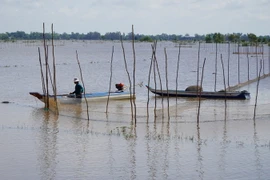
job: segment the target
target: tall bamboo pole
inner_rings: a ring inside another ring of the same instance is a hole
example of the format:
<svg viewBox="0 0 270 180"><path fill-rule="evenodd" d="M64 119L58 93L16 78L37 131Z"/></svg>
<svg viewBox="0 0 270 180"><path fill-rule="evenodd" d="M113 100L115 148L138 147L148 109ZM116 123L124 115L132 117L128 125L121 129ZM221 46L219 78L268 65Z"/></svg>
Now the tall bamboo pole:
<svg viewBox="0 0 270 180"><path fill-rule="evenodd" d="M127 62L126 60L125 51L123 43L122 36L120 38L121 44L123 55L123 56L125 67L126 72L128 77L129 85L130 100L131 110L131 115L133 119L133 104L132 97L136 95L134 94L132 94L132 86L130 74L128 70Z"/></svg>
<svg viewBox="0 0 270 180"><path fill-rule="evenodd" d="M258 79L259 75L259 71L258 73L259 69L258 65L259 67L258 62L259 64L258 57L258 45L256 41L256 52L255 50L256 54L256 76Z"/></svg>
<svg viewBox="0 0 270 180"><path fill-rule="evenodd" d="M263 75L265 75L265 67L264 54L264 46L265 45L261 44L262 48L262 59L263 71Z"/></svg>
<svg viewBox="0 0 270 180"><path fill-rule="evenodd" d="M154 48L152 45L152 49L154 53L154 58L155 64L154 62L154 67L157 71L158 77L159 78L160 90L162 91L163 89L161 77L160 71L156 55L156 47L157 43L156 41ZM164 96L165 95L161 94L161 99L162 103L161 101L162 107L162 116L164 116ZM155 91L157 87L156 86L156 78L155 81ZM155 98L156 100L156 95Z"/></svg>
<svg viewBox="0 0 270 180"><path fill-rule="evenodd" d="M227 73L228 77L228 87L230 87L230 42L228 42L228 60L227 69L228 73L227 71L228 75Z"/></svg>
<svg viewBox="0 0 270 180"><path fill-rule="evenodd" d="M54 99L56 106L56 113L59 114L58 108L57 97L57 93L56 78L56 63L55 58L54 43L54 37L53 24L51 25L52 39L52 49L53 65L53 85Z"/></svg>
<svg viewBox="0 0 270 180"><path fill-rule="evenodd" d="M224 63L222 57L222 53L221 55L221 61L223 76L223 81L224 87L225 97L224 101L225 105L225 119L226 121L226 117L227 105L227 99L226 84L225 76Z"/></svg>
<svg viewBox="0 0 270 180"><path fill-rule="evenodd" d="M216 93L217 79L217 50L218 52L217 47L217 42L216 45L216 50L215 63L215 77L214 90Z"/></svg>
<svg viewBox="0 0 270 180"><path fill-rule="evenodd" d="M45 80L45 85L46 89L45 100L45 108L48 109L49 109L49 96L48 81L48 55L47 51L48 52L46 47L47 47L46 43L45 30L45 25L43 22L43 39L44 47L45 63L45 75L46 73Z"/></svg>
<svg viewBox="0 0 270 180"><path fill-rule="evenodd" d="M250 79L250 65L249 54L248 56L249 52L248 50L247 55L247 62L248 68L247 66L248 70L248 82Z"/></svg>
<svg viewBox="0 0 270 180"><path fill-rule="evenodd" d="M149 88L150 86L150 82L151 74L152 66L154 59L154 52L153 50L151 60L149 68L148 79L148 84L147 84ZM150 95L150 91L148 89L147 94L147 98L148 96L147 101L147 121L148 123L149 115L149 109L150 97L149 99Z"/></svg>
<svg viewBox="0 0 270 180"><path fill-rule="evenodd" d="M154 83L154 87L156 91L157 86L156 83L157 85L156 80L157 82L156 77L156 65L157 63L155 54L154 53L154 58L153 69ZM157 96L155 93L154 98L155 96L154 109L154 122L156 122L156 118L157 116L156 111L157 103L156 96Z"/></svg>
<svg viewBox="0 0 270 180"><path fill-rule="evenodd" d="M268 73L270 73L270 43L268 46Z"/></svg>
<svg viewBox="0 0 270 180"><path fill-rule="evenodd" d="M167 106L168 112L167 110L168 116L168 122L170 120L169 107L169 95L168 90L169 92L168 87L168 60L167 55L166 48L164 48L165 60L165 69L166 79L166 83L167 97Z"/></svg>
<svg viewBox="0 0 270 180"><path fill-rule="evenodd" d="M238 63L238 84L240 84L240 50L239 52L240 49L240 45L238 41L238 57L237 55L238 59L237 57Z"/></svg>
<svg viewBox="0 0 270 180"><path fill-rule="evenodd" d="M135 86L136 80L136 63L135 48L135 41L134 28L132 24L132 41L133 57L134 61L133 62L133 92L134 96L136 94L135 90L136 90ZM134 113L135 127L136 125L137 120L136 113L136 105L135 98L133 98L134 109Z"/></svg>
<svg viewBox="0 0 270 180"><path fill-rule="evenodd" d="M199 71L200 57L200 46L201 42L199 42L198 49L198 54L197 65L197 96L199 91L198 90L199 90L198 85L199 87L199 76L200 72Z"/></svg>
<svg viewBox="0 0 270 180"><path fill-rule="evenodd" d="M201 102L201 96L202 88L198 88L199 90L199 102L198 106L197 121L197 126L199 123L200 112ZM203 62L202 73L201 77L201 81L200 86L202 87L203 82L204 70L206 59L206 57Z"/></svg>
<svg viewBox="0 0 270 180"><path fill-rule="evenodd" d="M181 48L181 44L179 43L178 57L177 64L176 79L176 104L177 106L177 101L178 97L177 99L178 84L179 69L180 64L180 60Z"/></svg>
<svg viewBox="0 0 270 180"><path fill-rule="evenodd" d="M258 96L258 92L260 80L261 75L259 74L261 74L262 66L262 59L260 62L260 68L258 78L256 90L256 95L254 109L254 114L253 119L255 122L256 112L257 102Z"/></svg>
<svg viewBox="0 0 270 180"><path fill-rule="evenodd" d="M82 71L80 63L78 56L78 53L76 49L76 58L80 72L80 76L82 83L82 84L84 88L84 92L83 90L84 95L85 103L86 101L87 111L87 116L88 122L90 120L89 117L89 111L88 102L85 94L86 90L85 91L85 86L83 78Z"/></svg>
<svg viewBox="0 0 270 180"><path fill-rule="evenodd" d="M106 115L108 113L108 109L109 101L111 90L112 77L113 71L113 61L114 49L114 45L112 48L111 60L110 65L110 74L109 87L107 100L106 109Z"/></svg>
<svg viewBox="0 0 270 180"><path fill-rule="evenodd" d="M46 89L44 77L43 68L41 58L40 48L38 47L39 60L40 66L41 77L42 87L43 93L45 96L46 92Z"/></svg>

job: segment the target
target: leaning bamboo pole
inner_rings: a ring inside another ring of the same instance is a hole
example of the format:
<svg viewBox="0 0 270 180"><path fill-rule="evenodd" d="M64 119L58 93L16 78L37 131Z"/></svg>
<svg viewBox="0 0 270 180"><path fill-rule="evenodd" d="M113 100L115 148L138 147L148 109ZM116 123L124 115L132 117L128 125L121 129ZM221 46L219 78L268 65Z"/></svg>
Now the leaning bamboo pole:
<svg viewBox="0 0 270 180"><path fill-rule="evenodd" d="M168 86L168 59L167 55L166 48L164 48L165 60L165 70L166 80L166 84L167 98L167 110L168 108L167 112L168 118L168 123L170 119L169 106L169 95L168 91L169 93Z"/></svg>
<svg viewBox="0 0 270 180"><path fill-rule="evenodd" d="M155 91L157 87L156 83L157 85L156 80L157 82L156 77L156 62L157 64L156 58L154 53L153 70L154 81L154 85ZM156 118L157 116L156 111L157 105L157 101L156 96L157 96L155 93L154 98L155 96L154 107L154 122L156 122Z"/></svg>
<svg viewBox="0 0 270 180"><path fill-rule="evenodd" d="M133 93L135 96L136 92L135 93L136 88L135 86L136 80L136 62L135 47L135 41L134 28L132 24L132 43L133 57L134 61L133 62ZM133 100L134 109L134 113L135 127L136 125L137 120L136 115L136 102L134 97Z"/></svg>
<svg viewBox="0 0 270 180"><path fill-rule="evenodd" d="M85 94L86 90L85 91L85 86L83 78L82 71L80 63L78 56L78 53L76 49L76 58L80 72L80 76L82 83L82 84L84 88L84 92L83 90L84 95L85 103L86 101L87 111L87 116L88 122L90 120L89 117L89 111L88 102Z"/></svg>
<svg viewBox="0 0 270 180"><path fill-rule="evenodd" d="M158 70L157 71L158 76L159 80L160 88L162 92L163 89L161 77L160 71L156 55L156 49L157 41L154 46L154 48L152 45L152 49L154 53L154 61L155 61L154 65L154 69ZM162 118L164 115L164 97L162 93L161 97L162 113ZM155 81L155 91L157 87L156 86L156 78ZM155 102L156 100L156 95L155 97Z"/></svg>
<svg viewBox="0 0 270 180"><path fill-rule="evenodd" d="M226 119L227 105L227 96L226 85L225 72L224 67L224 63L222 57L222 53L221 55L221 61L223 76L223 81L224 87L225 97L224 101L225 105L225 121Z"/></svg>
<svg viewBox="0 0 270 180"><path fill-rule="evenodd" d="M180 63L181 48L181 44L179 43L178 57L177 62L176 78L176 104L177 106L177 101L178 97L177 99L178 84L179 71Z"/></svg>
<svg viewBox="0 0 270 180"><path fill-rule="evenodd" d="M43 93L45 96L46 92L46 89L44 76L42 63L41 58L40 48L38 47L39 60L40 66L41 77L42 87Z"/></svg>
<svg viewBox="0 0 270 180"><path fill-rule="evenodd" d="M199 101L198 105L197 120L197 126L199 123L200 114L201 100L201 96L202 88L198 88L199 90ZM200 86L202 87L203 82L204 70L206 59L206 57L203 62L202 73L201 77L201 81Z"/></svg>
<svg viewBox="0 0 270 180"><path fill-rule="evenodd" d="M108 113L108 109L109 101L111 90L112 77L113 69L112 71L113 67L113 61L114 49L114 45L112 48L111 60L110 65L110 73L109 88L109 92L108 90L109 93L108 94L106 108L106 115Z"/></svg>
<svg viewBox="0 0 270 180"><path fill-rule="evenodd" d="M147 82L148 87L150 87L150 83L151 73L152 68L154 59L154 52L152 52L151 60L149 68L148 77L148 84ZM148 89L147 94L147 121L148 123L149 115L149 110L150 96L150 92Z"/></svg>
<svg viewBox="0 0 270 180"><path fill-rule="evenodd" d="M57 99L57 94L56 79L56 63L55 58L54 43L54 37L53 24L51 25L52 37L52 49L53 65L53 87L54 99L55 103L56 113L59 114Z"/></svg>
<svg viewBox="0 0 270 180"><path fill-rule="evenodd" d="M133 104L132 99L131 97L136 95L134 94L132 94L131 84L131 80L130 73L129 74L126 58L125 51L123 43L122 36L120 38L121 44L123 55L123 56L125 67L126 72L128 77L129 85L130 100L131 110L131 116L133 119Z"/></svg>
<svg viewBox="0 0 270 180"><path fill-rule="evenodd" d="M45 64L45 85L46 89L45 98L45 108L48 109L49 109L49 95L48 80L48 74L49 76L48 67L48 50L46 44L45 29L45 25L43 22L43 38L44 48Z"/></svg>
<svg viewBox="0 0 270 180"><path fill-rule="evenodd" d="M260 67L259 71L257 84L256 89L256 95L255 99L254 112L253 120L255 121L256 113L257 103L258 95L258 91L259 87L260 79L261 76L260 76L262 68L262 59L260 62Z"/></svg>

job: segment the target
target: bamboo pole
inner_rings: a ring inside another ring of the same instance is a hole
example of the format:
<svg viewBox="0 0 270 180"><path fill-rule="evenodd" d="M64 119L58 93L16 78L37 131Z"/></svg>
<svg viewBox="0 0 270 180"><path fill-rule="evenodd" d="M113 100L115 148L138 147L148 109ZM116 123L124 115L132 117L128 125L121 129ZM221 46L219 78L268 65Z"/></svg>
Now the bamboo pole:
<svg viewBox="0 0 270 180"><path fill-rule="evenodd" d="M258 62L259 64L258 59L258 45L256 41L256 77L258 78L259 75L258 70L259 72L259 68L258 65L259 67Z"/></svg>
<svg viewBox="0 0 270 180"><path fill-rule="evenodd" d="M225 105L225 119L226 121L226 117L227 103L227 98L226 83L225 76L224 63L222 57L222 53L221 55L221 61L223 76L223 81L224 87L225 97L224 101Z"/></svg>
<svg viewBox="0 0 270 180"><path fill-rule="evenodd" d="M264 48L263 44L261 44L262 48L262 54L261 52L262 56L263 70L263 75L265 75L265 66L264 53Z"/></svg>
<svg viewBox="0 0 270 180"><path fill-rule="evenodd" d="M88 122L90 120L89 117L89 111L88 102L85 94L86 90L85 91L85 86L83 78L82 71L80 63L78 56L78 53L76 49L76 58L80 72L80 76L82 83L82 84L84 88L84 92L83 90L84 95L85 103L86 101L87 111L87 116Z"/></svg>
<svg viewBox="0 0 270 180"><path fill-rule="evenodd" d="M39 60L40 66L41 78L42 86L43 94L45 95L46 94L46 90L44 76L43 70L42 66L43 68L41 58L40 48L38 47Z"/></svg>
<svg viewBox="0 0 270 180"><path fill-rule="evenodd" d="M165 69L166 79L166 83L167 97L167 108L168 110L167 111L168 115L167 113L168 117L168 122L170 120L169 107L169 95L168 91L169 93L168 88L168 60L167 55L166 48L164 48L165 60Z"/></svg>
<svg viewBox="0 0 270 180"><path fill-rule="evenodd" d="M258 91L259 87L260 79L261 76L260 76L262 68L262 59L260 62L260 67L258 79L256 89L256 95L255 99L254 112L253 120L255 121L256 113L257 103L258 95Z"/></svg>
<svg viewBox="0 0 270 180"><path fill-rule="evenodd" d="M227 71L228 75L227 73L228 77L228 87L230 87L230 42L228 42L228 60L227 64L228 62L227 66L228 70L227 68L228 73Z"/></svg>
<svg viewBox="0 0 270 180"><path fill-rule="evenodd" d="M155 91L157 87L156 82L157 81L156 78L156 64L157 62L156 57L154 52L154 58L153 71L154 81L154 85ZM157 96L155 93L154 98L155 96L154 109L154 122L156 122L157 113L156 115L157 102L156 97Z"/></svg>
<svg viewBox="0 0 270 180"><path fill-rule="evenodd" d="M178 86L178 82L179 70L180 62L181 48L181 44L179 43L178 57L177 64L176 79L176 106L177 104L177 98L178 100L177 96Z"/></svg>
<svg viewBox="0 0 270 180"><path fill-rule="evenodd" d="M54 43L54 35L53 28L53 24L51 25L52 37L52 49L53 65L53 85L54 99L56 106L56 113L59 114L57 99L57 90L56 83L57 85L56 80L56 65L55 58Z"/></svg>
<svg viewBox="0 0 270 180"><path fill-rule="evenodd" d="M200 89L199 92L199 102L198 106L197 121L197 126L199 123L200 112L201 102L201 96L202 88L198 88ZM201 81L200 86L202 87L203 82L204 70L206 59L206 57L203 62L202 73L201 77Z"/></svg>
<svg viewBox="0 0 270 180"><path fill-rule="evenodd" d="M216 93L217 79L217 42L216 44L216 52L215 56L216 54L215 59L215 77L214 90Z"/></svg>
<svg viewBox="0 0 270 180"><path fill-rule="evenodd" d="M114 49L114 45L112 48L111 60L110 65L110 74L109 89L108 93L109 92L108 94L106 108L106 115L108 113L108 109L109 101L111 90L112 76L113 70L112 72L113 65L113 61Z"/></svg>
<svg viewBox="0 0 270 180"><path fill-rule="evenodd" d="M268 46L268 73L270 73L270 43Z"/></svg>
<svg viewBox="0 0 270 180"><path fill-rule="evenodd" d="M198 54L197 65L197 95L198 97L199 90L198 85L199 87L199 72L200 74L199 70L200 58L200 44L202 43L199 42L198 50Z"/></svg>
<svg viewBox="0 0 270 180"><path fill-rule="evenodd" d="M150 87L150 82L151 74L151 70L153 66L154 56L154 51L152 51L151 62L150 63L148 75L148 85L147 83L148 87ZM150 96L150 92L148 89L147 96L147 121L148 123L149 115L149 110Z"/></svg>
<svg viewBox="0 0 270 180"><path fill-rule="evenodd" d="M156 47L157 42L155 40L154 45L151 45L152 49L152 53L151 60L149 68L148 79L148 87L150 87L150 83L151 73L153 67L154 59L155 55ZM147 106L147 121L148 123L149 115L149 110L150 96L150 92L148 89L148 93Z"/></svg>
<svg viewBox="0 0 270 180"><path fill-rule="evenodd" d="M133 57L134 58L133 65L133 93L135 96L136 92L135 94L136 87L135 89L136 77L136 63L135 48L135 41L134 28L132 24L132 41ZM135 98L133 98L134 111L134 115L135 125L136 126L137 119L136 114L136 105Z"/></svg>
<svg viewBox="0 0 270 180"><path fill-rule="evenodd" d="M239 58L237 58L238 64L238 84L240 84L240 51L239 53L240 45L238 41L238 53L237 57Z"/></svg>
<svg viewBox="0 0 270 180"><path fill-rule="evenodd" d="M125 67L126 72L128 77L129 85L130 100L131 110L131 115L133 119L133 109L132 96L135 96L135 94L132 94L132 91L131 86L132 88L131 84L132 86L131 82L131 78L128 70L127 63L126 59L124 46L123 44L122 35L120 38L121 44L123 55L123 56Z"/></svg>
<svg viewBox="0 0 270 180"><path fill-rule="evenodd" d="M43 39L44 47L45 63L45 75L46 73L45 80L45 85L46 89L45 98L44 103L45 101L45 108L48 109L49 109L49 96L48 81L48 56L46 43L45 30L45 25L43 22Z"/></svg>
<svg viewBox="0 0 270 180"><path fill-rule="evenodd" d="M154 64L154 68L157 70L159 81L161 92L163 89L161 78L160 71L156 55L156 49L157 41L154 48L152 45L152 49L154 52L154 59L155 63ZM162 103L161 101L162 107L162 117L164 117L164 97L162 93L161 95L161 99ZM157 87L156 86L156 79L155 82L155 91ZM156 95L155 97L155 102L156 100Z"/></svg>
<svg viewBox="0 0 270 180"><path fill-rule="evenodd" d="M248 50L247 55L247 62L248 68L247 66L248 70L248 82L250 79L250 65L249 54L248 56L249 52Z"/></svg>

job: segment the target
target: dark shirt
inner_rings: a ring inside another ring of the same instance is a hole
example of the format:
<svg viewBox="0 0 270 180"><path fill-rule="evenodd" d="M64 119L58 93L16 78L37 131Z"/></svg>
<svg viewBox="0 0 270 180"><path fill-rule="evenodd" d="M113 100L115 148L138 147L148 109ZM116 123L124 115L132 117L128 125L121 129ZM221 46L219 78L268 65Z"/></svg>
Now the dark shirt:
<svg viewBox="0 0 270 180"><path fill-rule="evenodd" d="M74 94L75 92L76 97L81 98L82 97L83 89L83 88L78 82L75 86L75 91L71 93Z"/></svg>

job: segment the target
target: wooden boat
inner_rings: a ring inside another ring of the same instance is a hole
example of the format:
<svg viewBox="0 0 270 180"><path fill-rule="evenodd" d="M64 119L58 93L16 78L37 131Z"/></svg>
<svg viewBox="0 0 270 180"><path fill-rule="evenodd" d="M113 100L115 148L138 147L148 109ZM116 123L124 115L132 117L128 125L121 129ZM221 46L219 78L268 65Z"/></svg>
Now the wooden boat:
<svg viewBox="0 0 270 180"><path fill-rule="evenodd" d="M56 97L58 102L65 104L81 103L81 102L85 101L85 97L86 98L88 102L95 101L107 100L108 99L108 95L110 100L120 100L131 99L135 98L135 95L128 92L122 91L117 91L113 92L102 92L86 93L84 97L84 93L82 98L77 98L73 95L67 94L57 95ZM46 96L37 92L30 92L29 94L39 99L40 101L45 102L46 98L45 98ZM54 100L54 96L53 95L49 95L49 101L53 101Z"/></svg>
<svg viewBox="0 0 270 180"><path fill-rule="evenodd" d="M146 87L153 93L161 96L168 97L166 96L173 97L199 97L203 98L222 99L250 99L250 94L249 92L245 90L241 91L220 91L216 92L208 91L195 91L177 90L162 90L154 89L146 85Z"/></svg>

